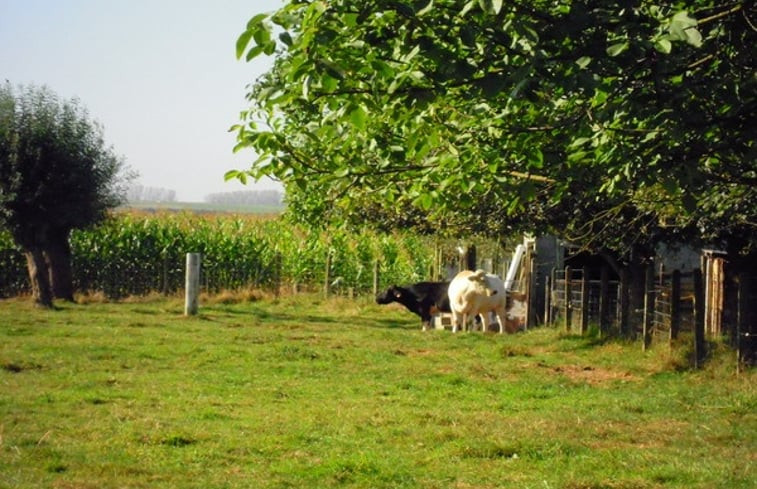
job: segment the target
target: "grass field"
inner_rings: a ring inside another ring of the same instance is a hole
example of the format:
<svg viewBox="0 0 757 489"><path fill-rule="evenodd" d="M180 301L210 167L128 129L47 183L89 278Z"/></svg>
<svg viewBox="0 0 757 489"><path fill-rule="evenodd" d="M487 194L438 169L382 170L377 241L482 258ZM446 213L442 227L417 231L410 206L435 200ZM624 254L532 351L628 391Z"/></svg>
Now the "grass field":
<svg viewBox="0 0 757 489"><path fill-rule="evenodd" d="M156 299L116 303L60 304L56 311L39 310L20 299L0 301L0 487L7 488L482 488L754 488L757 477L757 412L754 371L736 374L732 352L723 350L700 371L681 369L685 353L658 347L642 354L639 344L567 336L548 328L512 335L452 334L448 331L421 332L417 318L398 308L336 298L327 301L308 295L233 304L205 302L198 317L184 319L180 299Z"/></svg>
<svg viewBox="0 0 757 489"><path fill-rule="evenodd" d="M214 214L223 213L255 214L268 215L280 215L285 209L284 205L248 205L220 204L204 202L139 202L126 205L119 208L119 212L189 212Z"/></svg>

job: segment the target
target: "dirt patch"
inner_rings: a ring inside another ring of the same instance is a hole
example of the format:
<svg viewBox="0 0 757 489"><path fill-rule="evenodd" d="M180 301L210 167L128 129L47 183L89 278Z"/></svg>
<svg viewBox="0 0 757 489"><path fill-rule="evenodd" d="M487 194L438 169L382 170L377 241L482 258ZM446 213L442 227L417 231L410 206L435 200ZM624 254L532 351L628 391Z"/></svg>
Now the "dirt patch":
<svg viewBox="0 0 757 489"><path fill-rule="evenodd" d="M424 349L408 350L396 349L393 353L398 356L421 357L429 356L435 353L434 351L428 349Z"/></svg>
<svg viewBox="0 0 757 489"><path fill-rule="evenodd" d="M548 369L555 373L563 376L574 382L584 382L593 385L598 385L615 381L635 381L639 379L629 372L615 371L593 366L568 365L552 366L541 363L538 363L540 367Z"/></svg>

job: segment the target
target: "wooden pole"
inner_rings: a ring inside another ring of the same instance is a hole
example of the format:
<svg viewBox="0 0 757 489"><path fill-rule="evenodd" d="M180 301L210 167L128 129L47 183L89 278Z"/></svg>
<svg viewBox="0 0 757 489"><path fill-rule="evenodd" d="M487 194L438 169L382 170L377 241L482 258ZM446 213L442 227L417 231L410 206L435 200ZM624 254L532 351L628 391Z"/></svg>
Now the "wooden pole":
<svg viewBox="0 0 757 489"><path fill-rule="evenodd" d="M651 338L655 308L655 295L654 272L654 265L650 264L646 267L645 274L645 291L644 300L642 346L642 350L645 351L649 348L651 342Z"/></svg>
<svg viewBox="0 0 757 489"><path fill-rule="evenodd" d="M280 252L276 252L274 258L274 285L274 295L277 299L280 295L281 284L282 264L282 256Z"/></svg>
<svg viewBox="0 0 757 489"><path fill-rule="evenodd" d="M670 310L671 314L670 323L670 341L677 339L680 330L681 320L680 306L681 296L681 274L679 270L674 270L672 274L671 281Z"/></svg>
<svg viewBox="0 0 757 489"><path fill-rule="evenodd" d="M620 318L620 335L627 338L631 336L630 331L630 308L629 285L629 272L627 266L620 269L620 292L619 296Z"/></svg>
<svg viewBox="0 0 757 489"><path fill-rule="evenodd" d="M565 266L564 295L564 315L565 331L570 333L572 320L571 315L572 311L571 296L571 270L570 266Z"/></svg>
<svg viewBox="0 0 757 489"><path fill-rule="evenodd" d="M534 326L535 309L534 304L535 297L534 290L535 286L534 265L535 260L530 244L524 257L524 265L525 277L524 275L526 299L525 301L526 305L525 330L527 330Z"/></svg>
<svg viewBox="0 0 757 489"><path fill-rule="evenodd" d="M199 295L200 261L200 253L186 253L186 260L185 293L185 307L184 314L187 316L197 314L199 305L198 300Z"/></svg>
<svg viewBox="0 0 757 489"><path fill-rule="evenodd" d="M600 282L599 314L599 320L600 336L606 336L609 332L609 270L607 266L603 266L601 269Z"/></svg>
<svg viewBox="0 0 757 489"><path fill-rule="evenodd" d="M551 326L552 322L552 292L551 290L553 286L552 274L551 272L546 274L545 279L544 311L544 326Z"/></svg>
<svg viewBox="0 0 757 489"><path fill-rule="evenodd" d="M475 244L471 244L468 248L465 257L465 263L466 269L471 270L477 270L477 252Z"/></svg>
<svg viewBox="0 0 757 489"><path fill-rule="evenodd" d="M724 271L725 259L719 256L713 258L713 263L712 290L713 288L711 311L712 317L711 321L712 331L714 335L722 336L724 332L723 327L724 292L725 282L724 278L725 270Z"/></svg>
<svg viewBox="0 0 757 489"><path fill-rule="evenodd" d="M755 306L750 300L752 295L753 281L753 277L747 272L740 272L738 280L737 315L736 326L737 372L738 374L743 367L753 364L755 355L754 353L755 339Z"/></svg>
<svg viewBox="0 0 757 489"><path fill-rule="evenodd" d="M700 367L705 355L705 305L705 295L702 282L702 271L698 269L693 271L694 285L694 345L695 349L694 360L695 369Z"/></svg>
<svg viewBox="0 0 757 489"><path fill-rule="evenodd" d="M379 290L380 282L380 263L378 259L375 259L373 266L373 292L374 296L378 294Z"/></svg>
<svg viewBox="0 0 757 489"><path fill-rule="evenodd" d="M328 251L326 257L325 270L324 287L323 292L325 297L329 297L330 293L331 273L331 253L332 252Z"/></svg>
<svg viewBox="0 0 757 489"><path fill-rule="evenodd" d="M581 316L580 331L581 335L585 335L588 331L589 309L589 291L588 270L585 266L582 271L581 292Z"/></svg>

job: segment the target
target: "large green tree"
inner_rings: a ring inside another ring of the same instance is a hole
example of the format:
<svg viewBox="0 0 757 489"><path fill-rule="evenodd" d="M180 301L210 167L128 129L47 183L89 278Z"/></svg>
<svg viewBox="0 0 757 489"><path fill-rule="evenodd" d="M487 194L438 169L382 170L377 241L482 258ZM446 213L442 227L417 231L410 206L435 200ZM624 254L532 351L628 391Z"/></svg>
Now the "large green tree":
<svg viewBox="0 0 757 489"><path fill-rule="evenodd" d="M15 88L7 81L0 89L0 225L9 229L15 241L23 250L26 256L34 300L41 305L52 306L53 296L73 301L73 292L69 240L71 230L93 225L105 217L106 211L121 202L125 184L129 177L122 159L104 142L101 127L89 119L88 113L77 100L62 100L48 88L31 86Z"/></svg>
<svg viewBox="0 0 757 489"><path fill-rule="evenodd" d="M465 232L474 229L496 234L517 230L552 231L594 250L610 250L622 258L649 252L657 241L697 241L727 246L737 255L754 252L757 227L756 98L755 56L757 13L753 2L704 0L599 2L586 0L541 1L455 0L291 0L276 12L254 16L237 43L237 55L248 60L262 54L277 55L273 69L254 84L248 96L252 104L237 127L240 148L253 148L260 156L247 171L230 171L227 177L274 176L285 183L290 207L299 218L320 222L326 217L344 222L371 219L399 224L446 225Z"/></svg>

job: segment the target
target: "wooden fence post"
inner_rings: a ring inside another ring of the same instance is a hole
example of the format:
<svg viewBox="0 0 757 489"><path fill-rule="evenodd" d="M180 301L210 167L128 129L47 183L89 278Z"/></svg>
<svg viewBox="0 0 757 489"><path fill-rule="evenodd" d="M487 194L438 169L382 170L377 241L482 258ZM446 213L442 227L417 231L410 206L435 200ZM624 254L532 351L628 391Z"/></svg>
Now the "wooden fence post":
<svg viewBox="0 0 757 489"><path fill-rule="evenodd" d="M544 321L545 325L551 325L551 288L553 283L552 280L552 275L547 275L545 278L545 299Z"/></svg>
<svg viewBox="0 0 757 489"><path fill-rule="evenodd" d="M162 264L162 276L161 291L163 295L168 295L169 286L168 283L168 276L169 260L167 254L164 254Z"/></svg>
<svg viewBox="0 0 757 489"><path fill-rule="evenodd" d="M535 264L535 260L530 246L528 245L526 253L524 256L523 269L525 272L523 278L525 282L524 287L526 298L525 297L526 313L524 326L526 331L535 325L534 317L535 317L534 297L535 283L535 272L534 268Z"/></svg>
<svg viewBox="0 0 757 489"><path fill-rule="evenodd" d="M620 335L627 338L631 336L630 331L630 314L629 279L629 272L627 266L620 269L620 292L619 296L620 318Z"/></svg>
<svg viewBox="0 0 757 489"><path fill-rule="evenodd" d="M600 282L599 313L599 322L600 336L606 336L609 332L609 270L607 266L603 266L601 269Z"/></svg>
<svg viewBox="0 0 757 489"><path fill-rule="evenodd" d="M471 244L467 249L465 257L465 265L466 269L471 270L477 270L477 252L475 244Z"/></svg>
<svg viewBox="0 0 757 489"><path fill-rule="evenodd" d="M185 307L184 314L188 316L197 314L198 310L199 284L200 272L200 253L186 253L186 260L185 295Z"/></svg>
<svg viewBox="0 0 757 489"><path fill-rule="evenodd" d="M570 333L572 319L571 314L572 310L571 297L571 270L570 266L565 266L564 295L564 317L565 331Z"/></svg>
<svg viewBox="0 0 757 489"><path fill-rule="evenodd" d="M373 266L373 292L374 296L378 294L379 290L380 282L380 263L378 259L375 259Z"/></svg>
<svg viewBox="0 0 757 489"><path fill-rule="evenodd" d="M324 297L328 298L330 294L331 272L331 252L330 249L327 253L326 258L325 270L324 287L323 291Z"/></svg>
<svg viewBox="0 0 757 489"><path fill-rule="evenodd" d="M743 366L753 366L755 362L755 335L757 328L755 324L757 318L755 315L755 306L750 300L752 296L754 276L745 271L739 274L738 289L737 323L736 326L737 341L736 345L737 349L737 372L738 374Z"/></svg>
<svg viewBox="0 0 757 489"><path fill-rule="evenodd" d="M699 368L704 358L705 352L705 320L704 316L705 312L705 295L702 282L702 272L699 268L693 271L694 287L694 364L695 368Z"/></svg>
<svg viewBox="0 0 757 489"><path fill-rule="evenodd" d="M646 351L650 345L655 311L655 293L654 274L655 272L653 263L646 266L645 275L645 288L644 301L642 341L642 351Z"/></svg>
<svg viewBox="0 0 757 489"><path fill-rule="evenodd" d="M671 281L670 310L671 310L670 327L670 341L677 339L680 330L681 318L680 308L681 294L681 274L679 270L674 270L672 274Z"/></svg>
<svg viewBox="0 0 757 489"><path fill-rule="evenodd" d="M581 312L580 335L585 335L588 330L589 310L588 312L589 304L589 291L588 268L584 267L582 271L581 292Z"/></svg>
<svg viewBox="0 0 757 489"><path fill-rule="evenodd" d="M277 299L280 295L281 282L282 266L282 256L280 252L276 252L274 256L274 285L274 295Z"/></svg>

